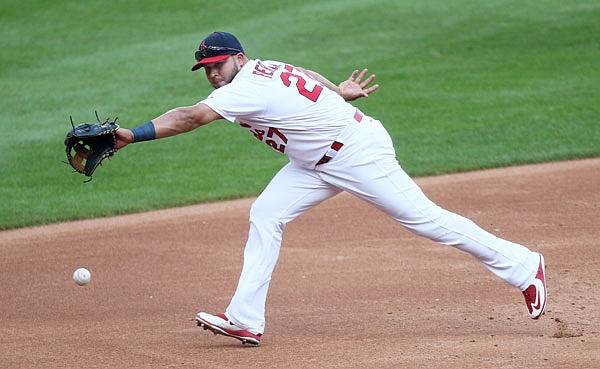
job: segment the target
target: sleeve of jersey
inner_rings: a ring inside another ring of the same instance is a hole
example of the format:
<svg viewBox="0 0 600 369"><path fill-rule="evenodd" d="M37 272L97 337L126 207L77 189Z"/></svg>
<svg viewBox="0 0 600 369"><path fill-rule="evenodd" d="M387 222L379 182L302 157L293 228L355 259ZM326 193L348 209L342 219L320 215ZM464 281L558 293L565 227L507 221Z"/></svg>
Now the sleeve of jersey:
<svg viewBox="0 0 600 369"><path fill-rule="evenodd" d="M265 109L266 105L255 87L247 83L232 83L217 89L211 93L208 97L200 102L207 105L225 119L231 122L235 122L240 119L260 116Z"/></svg>

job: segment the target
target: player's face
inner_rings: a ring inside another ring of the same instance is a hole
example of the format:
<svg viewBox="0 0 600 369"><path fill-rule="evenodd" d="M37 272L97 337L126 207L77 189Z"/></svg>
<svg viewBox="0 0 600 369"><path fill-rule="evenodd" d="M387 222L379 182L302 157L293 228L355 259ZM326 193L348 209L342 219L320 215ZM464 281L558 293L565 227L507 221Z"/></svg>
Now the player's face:
<svg viewBox="0 0 600 369"><path fill-rule="evenodd" d="M217 89L231 82L237 73L239 72L240 68L236 59L235 56L233 56L221 61L214 63L205 64L204 67L206 74L208 80L215 89Z"/></svg>

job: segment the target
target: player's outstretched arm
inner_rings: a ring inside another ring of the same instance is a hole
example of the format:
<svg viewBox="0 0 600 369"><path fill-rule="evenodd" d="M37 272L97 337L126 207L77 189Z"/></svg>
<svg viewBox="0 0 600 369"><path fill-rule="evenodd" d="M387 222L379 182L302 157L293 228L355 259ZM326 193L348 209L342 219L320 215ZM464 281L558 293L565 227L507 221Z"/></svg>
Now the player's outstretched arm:
<svg viewBox="0 0 600 369"><path fill-rule="evenodd" d="M116 132L117 144L115 149L120 149L131 143L144 141L168 137L191 131L201 126L223 118L205 104L199 103L191 106L180 107L170 110L147 123L133 129L120 128Z"/></svg>

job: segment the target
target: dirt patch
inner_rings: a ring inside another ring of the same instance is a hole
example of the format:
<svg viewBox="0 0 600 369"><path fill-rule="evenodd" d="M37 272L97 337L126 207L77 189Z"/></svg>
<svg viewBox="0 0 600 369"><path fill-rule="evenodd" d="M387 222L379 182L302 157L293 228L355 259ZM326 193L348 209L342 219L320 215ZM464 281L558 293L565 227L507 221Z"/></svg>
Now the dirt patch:
<svg viewBox="0 0 600 369"><path fill-rule="evenodd" d="M344 193L324 203L289 224L271 286L267 309L267 327L260 347L248 347L226 337L210 335L192 323L196 311L222 312L235 289L242 259L251 199L0 232L0 316L0 367L13 368L397 368L443 367L448 368L600 368L600 257L598 252L600 201L600 158L416 179L430 198L444 207L468 217L493 233L545 253L550 297L546 315L538 321L529 320L519 291L499 280L468 255L412 235L372 207ZM92 271L92 284L81 288L71 281L72 271L83 265Z"/></svg>

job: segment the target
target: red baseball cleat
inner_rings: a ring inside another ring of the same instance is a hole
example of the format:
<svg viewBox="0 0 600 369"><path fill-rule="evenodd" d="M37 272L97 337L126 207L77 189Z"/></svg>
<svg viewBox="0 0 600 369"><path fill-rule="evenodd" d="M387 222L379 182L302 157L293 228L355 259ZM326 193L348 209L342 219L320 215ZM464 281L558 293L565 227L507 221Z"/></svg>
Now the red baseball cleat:
<svg viewBox="0 0 600 369"><path fill-rule="evenodd" d="M533 319L537 319L544 313L547 299L547 292L545 274L545 264L543 255L540 254L540 261L537 273L531 285L526 290L522 291L525 298L526 305L528 309L530 317Z"/></svg>
<svg viewBox="0 0 600 369"><path fill-rule="evenodd" d="M244 344L249 343L247 344L259 345L262 334L258 333L254 333L248 330L239 327L229 320L225 314L221 313L213 315L202 312L197 314L195 319L198 326L202 327L206 330L210 330L215 334L220 334L238 339Z"/></svg>

